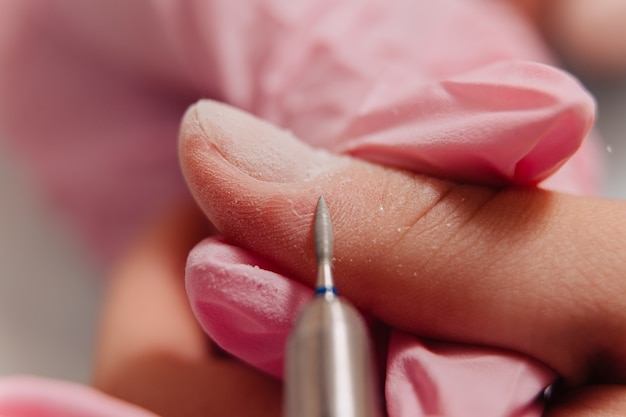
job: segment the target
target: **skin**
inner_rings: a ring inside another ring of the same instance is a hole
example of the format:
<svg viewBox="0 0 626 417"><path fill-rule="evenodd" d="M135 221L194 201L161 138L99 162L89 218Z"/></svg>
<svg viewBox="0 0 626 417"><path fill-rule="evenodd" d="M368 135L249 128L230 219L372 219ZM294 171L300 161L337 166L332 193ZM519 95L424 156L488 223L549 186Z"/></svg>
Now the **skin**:
<svg viewBox="0 0 626 417"><path fill-rule="evenodd" d="M588 76L603 78L623 78L626 71L626 27L623 23L626 12L626 3L619 0L599 0L591 2L584 0L512 0L513 4L517 7L538 27L554 49L568 65L578 72Z"/></svg>
<svg viewBox="0 0 626 417"><path fill-rule="evenodd" d="M204 338L187 304L183 286L183 264L189 248L210 230L197 227L209 219L219 232L233 242L269 258L295 278L309 284L314 266L311 223L317 196L323 193L333 212L336 241L336 277L344 295L385 323L425 337L508 348L531 356L555 369L563 378L546 416L611 416L626 413L626 301L623 296L626 291L626 206L623 202L570 196L531 188L497 189L449 182L342 157L330 157L318 177L290 182L288 172L284 178L264 177L264 165L281 162L244 159L251 132L262 131L283 148L289 148L291 137L243 113L233 113L227 121L217 119L230 108L208 103L190 110L183 123L180 142L181 162L189 187L203 213L176 212L154 226L116 270L105 309L94 385L108 392L167 416L280 415L280 384L223 355ZM299 253L292 248L312 248ZM306 157L305 151L292 157Z"/></svg>
<svg viewBox="0 0 626 417"><path fill-rule="evenodd" d="M221 416L237 415L260 416L278 416L280 409L282 388L277 381L227 356L207 339L189 307L184 287L184 267L189 249L212 230L203 215L191 203L169 210L148 229L120 263L112 275L104 305L95 366L93 384L105 392L150 410L164 417Z"/></svg>

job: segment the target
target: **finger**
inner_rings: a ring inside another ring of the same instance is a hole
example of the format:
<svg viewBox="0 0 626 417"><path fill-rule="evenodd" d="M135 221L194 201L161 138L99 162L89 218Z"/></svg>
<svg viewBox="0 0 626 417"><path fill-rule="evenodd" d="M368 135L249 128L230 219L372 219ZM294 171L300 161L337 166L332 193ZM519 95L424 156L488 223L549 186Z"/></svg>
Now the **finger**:
<svg viewBox="0 0 626 417"><path fill-rule="evenodd" d="M105 391L113 395L157 413L160 417L215 417L230 416L279 417L281 408L282 384L277 380L240 362L230 358L213 359L201 362L183 362L170 357L147 356L128 363L124 370L110 379Z"/></svg>
<svg viewBox="0 0 626 417"><path fill-rule="evenodd" d="M298 312L313 296L313 290L301 283L284 278L275 266L255 254L238 247L229 245L218 238L208 238L197 245L190 254L186 270L186 287L191 305L198 320L211 339L233 355L276 377L282 377L286 342Z"/></svg>
<svg viewBox="0 0 626 417"><path fill-rule="evenodd" d="M311 284L315 277L312 238L312 215L318 196L324 194L331 208L336 235L336 272L339 289L358 304L391 325L426 336L514 349L542 360L570 378L581 378L599 356L624 359L624 303L622 299L626 255L620 243L625 238L623 219L626 213L623 203L577 198L530 189L493 189L459 184L420 176L314 150L281 131L229 107L210 102L200 102L187 113L181 133L180 148L183 170L193 194L211 221L232 242L260 254L300 280Z"/></svg>
<svg viewBox="0 0 626 417"><path fill-rule="evenodd" d="M195 207L186 207L169 214L139 240L113 275L103 310L103 319L96 358L94 385L106 392L155 412L162 416L226 416L230 415L279 416L281 400L281 385L275 380L221 353L210 345L190 309L184 287L184 267L188 251L207 231L206 219ZM242 395L247 401L240 401Z"/></svg>
<svg viewBox="0 0 626 417"><path fill-rule="evenodd" d="M112 274L103 307L96 359L95 381L108 380L108 374L117 372L129 361L146 355L161 354L188 361L197 361L205 357L207 347L204 335L196 322L188 304L183 284L183 271L187 253L206 231L206 221L193 206L177 209L162 219L138 240Z"/></svg>
<svg viewBox="0 0 626 417"><path fill-rule="evenodd" d="M626 387L617 385L601 385L599 386L591 386L571 391L564 395L549 402L544 415L546 417L618 417L626 415Z"/></svg>

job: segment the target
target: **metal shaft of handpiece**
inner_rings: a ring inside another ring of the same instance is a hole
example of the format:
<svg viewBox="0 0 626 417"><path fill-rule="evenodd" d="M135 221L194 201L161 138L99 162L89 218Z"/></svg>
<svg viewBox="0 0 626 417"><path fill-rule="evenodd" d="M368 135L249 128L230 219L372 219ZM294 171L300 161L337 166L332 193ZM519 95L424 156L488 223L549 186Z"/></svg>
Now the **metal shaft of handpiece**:
<svg viewBox="0 0 626 417"><path fill-rule="evenodd" d="M368 332L364 320L355 308L341 297L337 296L332 276L333 236L329 211L324 199L320 198L316 212L314 229L316 254L318 262L318 278L316 296L302 311L289 338L286 355L285 382L285 417L379 417L380 413Z"/></svg>

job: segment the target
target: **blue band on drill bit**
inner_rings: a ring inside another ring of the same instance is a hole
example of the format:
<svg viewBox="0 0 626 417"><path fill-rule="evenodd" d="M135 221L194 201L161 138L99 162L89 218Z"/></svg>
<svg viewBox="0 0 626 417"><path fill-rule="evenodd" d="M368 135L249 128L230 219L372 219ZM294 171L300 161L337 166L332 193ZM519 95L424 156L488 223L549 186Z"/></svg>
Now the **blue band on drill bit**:
<svg viewBox="0 0 626 417"><path fill-rule="evenodd" d="M315 296L325 295L326 294L330 292L336 296L338 295L338 293L335 287L317 287L315 291Z"/></svg>

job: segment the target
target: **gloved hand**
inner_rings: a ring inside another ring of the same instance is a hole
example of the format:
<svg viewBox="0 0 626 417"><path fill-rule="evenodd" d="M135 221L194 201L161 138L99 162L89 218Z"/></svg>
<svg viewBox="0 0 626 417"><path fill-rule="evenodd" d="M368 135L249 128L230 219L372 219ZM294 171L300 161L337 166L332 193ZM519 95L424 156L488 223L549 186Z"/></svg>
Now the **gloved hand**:
<svg viewBox="0 0 626 417"><path fill-rule="evenodd" d="M391 331L386 379L387 404L390 415L434 413L453 415L512 413L531 415L540 412L534 398L553 375L530 360L511 353L418 341L412 332L449 340L498 346L531 355L574 379L586 370L567 326L581 293L552 317L532 312L561 302L559 293L536 270L556 271L570 241L568 224L582 223L572 213L593 211L610 223L609 210L592 209L593 202L571 202L567 197L529 190L498 190L434 179L312 149L281 131L228 107L206 101L189 110L181 135L181 156L192 190L211 221L236 246L211 238L194 249L189 261L188 290L198 318L211 335L228 350L270 372L279 373L283 340L299 305L310 296L310 289L279 274L283 270L304 281L313 276L312 252L305 244L310 241L311 211L316 195L323 194L337 207L337 277L341 290L374 316L407 332ZM101 340L96 384L107 391L165 415L191 415L258 411L260 415L276 415L280 407L280 388L275 382L219 354L214 346L208 349L186 305L179 272L190 245L206 232L197 218L184 211L145 236L129 254L114 276ZM124 415L138 411L81 389L50 383L5 380L3 411L26 417L33 404L52 413L85 412L84 404L93 404L94 415ZM596 325L600 320L586 309L572 320ZM62 405L47 402L52 392L74 399ZM584 235L582 240L612 239L600 229ZM578 276L567 269L555 279L558 286ZM258 138L258 149L250 153L249 134ZM596 264L589 256L583 263Z"/></svg>
<svg viewBox="0 0 626 417"><path fill-rule="evenodd" d="M313 284L315 273L311 235L312 216L317 197L322 194L335 209L337 286L366 312L390 326L388 339L378 342L387 355L384 376L387 413L393 417L423 415L460 416L540 415L541 408L537 398L554 377L552 372L530 359L509 352L420 340L415 334L441 340L493 346L530 355L553 365L541 353L534 323L518 324L517 310L509 311L511 299L527 285L529 290L542 280L519 271L515 266L546 256L544 245L527 240L553 217L535 203L524 202L523 191L504 191L459 184L374 165L311 148L282 131L231 108L212 102L200 102L188 111L181 134L181 155L183 168L195 198L223 238L208 238L191 252L187 273L187 290L196 315L211 338L229 353L281 378L285 342L298 310L312 295L312 289L296 281ZM463 167L455 164L464 154L438 149L452 146L445 139L428 141L427 149L417 140L395 145L393 140L381 141L377 156L390 164L396 157L404 168L410 166L411 155L420 154L415 165L435 154L441 166ZM568 102L555 96L559 109L572 116L528 123L544 135L531 143L541 149L541 140L564 130L559 119L571 126L587 126L591 114L584 100ZM471 159L482 160L509 152L513 139L501 134L496 141L465 144L474 148ZM362 119L363 126L386 125L395 133L394 114L390 110L386 121L379 113ZM403 131L435 130L416 113L416 122L405 114ZM353 140L354 149L371 149L374 136L363 130L361 138ZM483 114L486 131L498 126L499 112L493 111L493 121ZM470 287L493 280L487 293L474 294ZM457 90L478 93L478 83L456 84ZM432 96L422 95L413 102L418 109L421 100L432 103ZM505 88L501 79L482 88ZM535 67L550 76L559 75L548 68ZM450 131L450 137L463 137L462 130ZM548 153L536 153L539 159L551 157ZM390 132L375 132L381 137L392 136ZM505 342L513 331L519 336ZM521 139L534 137L520 132ZM463 96L470 101L481 96ZM503 166L515 165L502 159ZM533 115L543 114L535 107ZM532 167L532 156L525 161Z"/></svg>
<svg viewBox="0 0 626 417"><path fill-rule="evenodd" d="M183 122L180 143L182 165L194 196L222 237L205 239L189 256L186 287L196 314L207 333L225 350L275 376L281 376L284 341L299 307L311 296L311 289L290 278L309 280L315 275L310 240L312 208L321 193L337 206L337 284L366 311L384 322L379 347L389 355L384 367L387 410L391 416L416 415L539 415L538 395L555 376L529 356L555 366L555 358L545 356L544 348L528 335L540 328L531 321L523 331L518 316L530 314L524 297L520 295L522 307L512 309L509 290L521 265L543 259L553 263L545 240L534 242L539 229L556 219L541 209L548 194L536 191L541 197L528 200L521 190L507 192L426 177L311 148L295 137L241 112L214 102L201 102L191 108ZM202 402L207 409L274 415L280 409L279 386L220 357L215 348L203 348L196 332L175 330L189 327L189 312L175 321L171 312L183 310L180 293L174 306L159 300L172 298L177 289L176 267L153 260L185 255L174 236L192 227L187 219L162 238L146 237L147 248L160 241L164 247L146 252L121 270L107 310L111 321L105 328L97 385L118 396L130 399L165 415L182 415L180 405L208 390ZM549 67L535 66L553 86L556 77L565 87L543 111L531 110L538 120L530 124L545 136L519 135L536 145L562 131L572 120L562 115L575 115L581 128L570 140L584 136L593 110L583 93L578 100L569 100L572 85L567 77ZM148 371L162 349L193 364L193 371L171 373L176 363L157 367L162 372ZM412 334L417 333L445 340L504 348L509 351L421 341ZM503 133L482 150L487 159L501 147L506 151L512 139ZM535 286L543 284L539 277L522 275L518 278L528 286L528 294L536 296ZM457 153L441 153L433 140L430 151L457 159ZM440 312L436 320L419 320L430 311ZM394 146L382 148L380 156L393 156ZM538 102L543 102L547 88L537 89ZM520 339L501 340L514 330ZM515 166L518 157L502 162L504 166ZM157 291L159 281L169 283L166 290ZM546 320L548 334L558 326ZM130 355L137 368L125 366ZM493 85L513 90L496 79ZM546 241L557 238L547 229ZM418 124L406 116L404 125ZM186 388L173 394L172 385ZM236 400L241 395L249 399L243 404ZM167 331L162 322L174 322ZM494 126L501 116L494 111ZM423 295L427 289L440 295ZM428 149L419 155L428 159ZM340 252L343 232L345 248ZM557 371L572 371L560 366Z"/></svg>

